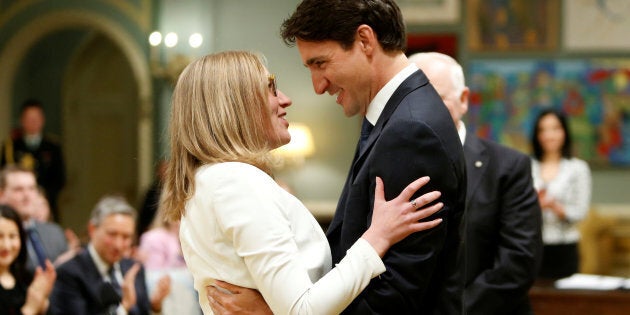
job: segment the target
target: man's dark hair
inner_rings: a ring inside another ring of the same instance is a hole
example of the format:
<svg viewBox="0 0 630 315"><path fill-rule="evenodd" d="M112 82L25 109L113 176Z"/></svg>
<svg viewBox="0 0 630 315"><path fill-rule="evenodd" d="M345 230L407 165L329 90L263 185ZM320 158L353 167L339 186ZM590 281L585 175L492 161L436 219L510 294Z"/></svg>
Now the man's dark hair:
<svg viewBox="0 0 630 315"><path fill-rule="evenodd" d="M385 52L406 51L406 43L405 28L401 12L394 0L304 0L298 6L290 18L284 21L281 27L281 36L285 43L290 46L294 45L297 39L314 42L331 40L339 43L343 49L350 49L354 43L356 31L359 26L364 24L369 26L373 29L382 48Z"/></svg>
<svg viewBox="0 0 630 315"><path fill-rule="evenodd" d="M20 110L20 114L23 114L27 109L32 108L37 108L44 112L44 110L42 104L39 100L32 98L25 100L22 104Z"/></svg>
<svg viewBox="0 0 630 315"><path fill-rule="evenodd" d="M567 158L567 159L572 157L572 143L570 131L568 125L567 119L564 113L554 109L545 109L539 113L535 121L534 127L532 131L532 144L534 156L539 161L543 158L544 151L541 144L539 140L539 125L541 120L546 116L551 115L556 117L559 121L563 130L565 135L565 139L563 144L561 150L562 157Z"/></svg>

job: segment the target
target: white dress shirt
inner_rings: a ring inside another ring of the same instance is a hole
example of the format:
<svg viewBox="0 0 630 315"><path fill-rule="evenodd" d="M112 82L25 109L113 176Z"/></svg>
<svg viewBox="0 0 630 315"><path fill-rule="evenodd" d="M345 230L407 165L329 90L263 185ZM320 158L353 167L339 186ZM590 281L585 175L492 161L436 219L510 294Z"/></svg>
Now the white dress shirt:
<svg viewBox="0 0 630 315"><path fill-rule="evenodd" d="M112 266L110 265L102 259L91 243L88 243L87 249L99 272L101 276L105 282L111 282L111 278L109 273L109 269L113 267L116 280L119 285L122 285L123 281L123 277L122 272L120 268L120 264L116 263ZM127 315L128 313L120 303L116 309L116 315Z"/></svg>
<svg viewBox="0 0 630 315"><path fill-rule="evenodd" d="M384 272L385 266L373 248L361 238L349 249L345 258L333 269L329 245L325 236L317 221L299 200L284 190L268 175L254 166L237 162L227 162L199 167L195 179L195 193L186 205L186 212L182 219L180 229L180 239L185 260L194 277L194 286L199 293L199 302L205 314L212 314L205 292L205 286L213 284L215 278L240 286L258 289L275 314L335 314L341 312L368 284L370 279Z"/></svg>
<svg viewBox="0 0 630 315"><path fill-rule="evenodd" d="M366 119L374 126L381 114L386 104L389 100L393 94L400 85L405 80L419 69L413 62L404 68L385 84L379 91L375 96L368 106L366 114Z"/></svg>
<svg viewBox="0 0 630 315"><path fill-rule="evenodd" d="M543 240L544 244L562 244L577 243L580 237L579 231L576 224L584 218L590 207L592 189L591 184L591 175L589 166L585 161L575 158L566 159L564 157L560 162L558 173L550 182L544 182L541 176L540 163L537 159L532 159L532 170L534 182L534 187L538 190L545 188L547 197L554 199L564 206L566 219L561 219L551 211L543 211Z"/></svg>

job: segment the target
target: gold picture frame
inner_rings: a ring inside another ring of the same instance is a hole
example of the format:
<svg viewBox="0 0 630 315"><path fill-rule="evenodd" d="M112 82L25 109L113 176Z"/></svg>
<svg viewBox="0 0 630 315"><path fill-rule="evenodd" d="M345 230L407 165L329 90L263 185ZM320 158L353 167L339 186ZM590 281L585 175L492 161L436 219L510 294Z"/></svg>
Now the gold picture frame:
<svg viewBox="0 0 630 315"><path fill-rule="evenodd" d="M460 22L460 12L461 0L398 0L396 1L402 12L404 20L408 25L431 24L454 24Z"/></svg>
<svg viewBox="0 0 630 315"><path fill-rule="evenodd" d="M509 0L499 1L467 0L467 40L470 50L474 52L499 51L551 51L557 49L558 45L560 0Z"/></svg>

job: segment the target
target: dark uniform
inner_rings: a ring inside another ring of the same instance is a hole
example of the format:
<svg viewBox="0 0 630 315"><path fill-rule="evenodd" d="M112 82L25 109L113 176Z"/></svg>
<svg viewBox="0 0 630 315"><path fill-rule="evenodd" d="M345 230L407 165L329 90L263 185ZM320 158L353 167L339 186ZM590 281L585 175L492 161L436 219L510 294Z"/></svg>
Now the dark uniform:
<svg viewBox="0 0 630 315"><path fill-rule="evenodd" d="M2 154L0 164L3 167L8 164L15 164L32 171L36 174L38 185L44 188L47 197L50 204L51 213L55 221L60 221L57 204L57 199L59 194L65 183L65 168L62 155L61 148L57 141L51 137L43 135L39 146L35 147L29 147L20 133L14 133L14 135L7 138L2 147Z"/></svg>

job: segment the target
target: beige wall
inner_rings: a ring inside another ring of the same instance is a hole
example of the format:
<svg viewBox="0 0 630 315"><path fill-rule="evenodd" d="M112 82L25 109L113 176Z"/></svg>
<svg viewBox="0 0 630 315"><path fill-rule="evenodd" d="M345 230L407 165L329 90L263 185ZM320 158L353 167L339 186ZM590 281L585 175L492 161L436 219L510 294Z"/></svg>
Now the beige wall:
<svg viewBox="0 0 630 315"><path fill-rule="evenodd" d="M359 131L358 119L344 117L341 109L330 96L317 96L313 91L308 71L302 66L296 49L286 47L278 36L280 23L291 13L299 2L298 0L276 0L272 1L244 0L235 1L225 0L215 0L214 25L216 32L213 45L216 50L237 49L249 49L261 51L268 57L270 70L278 75L279 88L293 99L293 105L289 109L288 120L306 123L312 128L317 150L313 157L307 159L304 167L285 170L278 175L290 184L301 199L306 200L330 201L334 204L339 195L352 158ZM630 169L603 170L593 169L593 203L626 203L630 205L630 195L627 188L630 181Z"/></svg>

